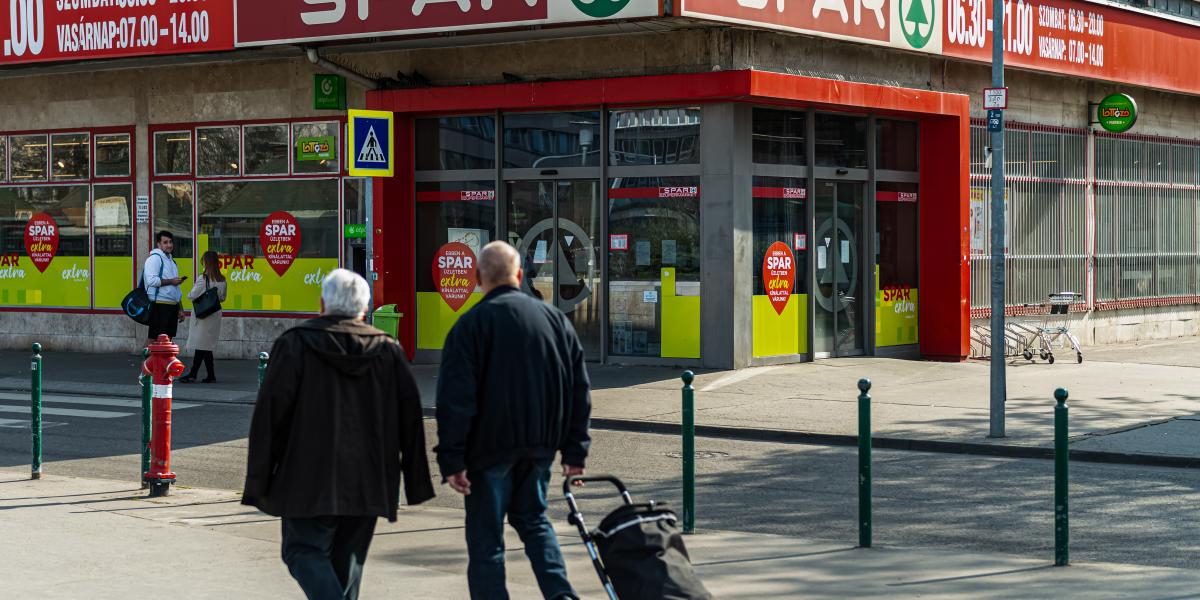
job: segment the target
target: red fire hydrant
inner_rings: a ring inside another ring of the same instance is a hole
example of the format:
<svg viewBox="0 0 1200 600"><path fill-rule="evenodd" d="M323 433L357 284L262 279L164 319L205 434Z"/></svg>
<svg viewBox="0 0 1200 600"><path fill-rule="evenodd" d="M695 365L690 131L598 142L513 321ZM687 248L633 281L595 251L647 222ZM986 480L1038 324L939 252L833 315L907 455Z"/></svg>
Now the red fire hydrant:
<svg viewBox="0 0 1200 600"><path fill-rule="evenodd" d="M153 401L150 470L143 478L149 485L150 497L166 496L169 492L170 485L175 482L176 476L170 469L170 448L172 385L173 379L183 373L185 366L178 358L179 348L167 335L163 334L158 337L157 342L149 346L150 356L142 365L142 374L152 376Z"/></svg>

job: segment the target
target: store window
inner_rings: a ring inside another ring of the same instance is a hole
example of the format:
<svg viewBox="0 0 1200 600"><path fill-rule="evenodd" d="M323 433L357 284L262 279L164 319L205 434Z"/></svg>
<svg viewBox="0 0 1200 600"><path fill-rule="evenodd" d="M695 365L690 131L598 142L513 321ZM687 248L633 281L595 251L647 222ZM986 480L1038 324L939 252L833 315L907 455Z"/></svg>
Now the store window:
<svg viewBox="0 0 1200 600"><path fill-rule="evenodd" d="M416 120L415 127L416 170L457 170L490 169L495 167L495 155L496 129L495 118L491 116L455 116Z"/></svg>
<svg viewBox="0 0 1200 600"><path fill-rule="evenodd" d="M244 128L245 150L245 174L250 175L286 175L289 171L290 126L286 124L249 125Z"/></svg>
<svg viewBox="0 0 1200 600"><path fill-rule="evenodd" d="M97 308L119 308L124 297L129 291L134 269L132 216L133 188L131 183L93 185L93 234L95 286L95 304Z"/></svg>
<svg viewBox="0 0 1200 600"><path fill-rule="evenodd" d="M584 112L527 114L523 113L505 114L504 119L504 167L509 168L541 168L599 166L600 160L600 113L596 111Z"/></svg>
<svg viewBox="0 0 1200 600"><path fill-rule="evenodd" d="M338 173L341 165L344 161L339 153L341 146L340 141L341 125L336 122L306 122L292 124L294 145L300 144L302 140L319 139L331 144L332 156L327 158L319 156L303 156L298 150L296 155L297 159L294 164L294 173L303 174Z"/></svg>
<svg viewBox="0 0 1200 600"><path fill-rule="evenodd" d="M9 142L11 157L11 182L18 183L37 181L45 181L47 177L47 160L48 156L47 135L31 135L13 136L9 138Z"/></svg>
<svg viewBox="0 0 1200 600"><path fill-rule="evenodd" d="M215 127L197 128L196 132L197 146L197 176L204 177L238 176L240 172L241 160L240 156L241 128L237 126L229 127Z"/></svg>
<svg viewBox="0 0 1200 600"><path fill-rule="evenodd" d="M805 112L760 108L753 108L753 162L763 164L807 165L806 157L807 145L806 140L807 116Z"/></svg>
<svg viewBox="0 0 1200 600"><path fill-rule="evenodd" d="M918 343L918 232L919 196L917 183L878 182L876 187L877 239L875 260L876 318L876 346L881 347Z"/></svg>
<svg viewBox="0 0 1200 600"><path fill-rule="evenodd" d="M195 243L197 255L214 249L223 259L231 285L224 306L230 310L254 311L316 312L319 308L319 285L325 274L337 268L339 263L339 179L333 178L300 180L196 182L198 223Z"/></svg>
<svg viewBox="0 0 1200 600"><path fill-rule="evenodd" d="M100 134L95 136L95 177L128 177L131 173L131 147L129 134Z"/></svg>
<svg viewBox="0 0 1200 600"><path fill-rule="evenodd" d="M50 135L51 143L51 169L52 179L56 181L88 179L89 175L90 139L88 134L54 134Z"/></svg>
<svg viewBox="0 0 1200 600"><path fill-rule="evenodd" d="M77 185L0 187L0 265L0 306L34 306L50 308L86 308L91 306L91 294L89 208L89 186Z"/></svg>
<svg viewBox="0 0 1200 600"><path fill-rule="evenodd" d="M877 123L877 168L885 170L908 171L917 171L919 162L918 124L914 122L879 119Z"/></svg>
<svg viewBox="0 0 1200 600"><path fill-rule="evenodd" d="M691 164L699 164L700 109L696 107L684 108L659 108L611 111L609 120L610 166Z"/></svg>
<svg viewBox="0 0 1200 600"><path fill-rule="evenodd" d="M155 133L153 137L154 143L154 172L155 176L184 175L192 173L192 135L190 131L169 131Z"/></svg>
<svg viewBox="0 0 1200 600"><path fill-rule="evenodd" d="M754 176L753 181L753 259L752 263L753 293L752 305L753 327L753 342L752 355L756 357L803 354L808 352L807 324L808 290L808 276L807 179L797 178Z"/></svg>
<svg viewBox="0 0 1200 600"><path fill-rule="evenodd" d="M483 297L472 275L464 272L471 267L460 259L465 256L476 258L483 246L496 238L496 194L494 181L432 182L417 183L416 194L417 333L417 349L440 350L451 327L462 314Z"/></svg>
<svg viewBox="0 0 1200 600"><path fill-rule="evenodd" d="M868 169L867 150L867 141L868 119L865 117L818 113L815 115L816 155L816 166Z"/></svg>
<svg viewBox="0 0 1200 600"><path fill-rule="evenodd" d="M656 356L680 358L699 358L700 303L701 288L700 267L700 190L698 177L622 177L609 180L609 284L610 353L615 355Z"/></svg>
<svg viewBox="0 0 1200 600"><path fill-rule="evenodd" d="M8 171L7 148L8 146L6 137L0 136L0 183L8 180Z"/></svg>

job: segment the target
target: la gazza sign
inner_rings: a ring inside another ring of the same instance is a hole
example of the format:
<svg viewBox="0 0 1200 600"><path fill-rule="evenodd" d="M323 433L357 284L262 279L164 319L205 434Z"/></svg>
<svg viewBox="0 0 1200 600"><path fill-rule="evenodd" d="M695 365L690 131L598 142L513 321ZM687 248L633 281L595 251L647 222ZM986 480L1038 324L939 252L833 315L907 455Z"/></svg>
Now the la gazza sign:
<svg viewBox="0 0 1200 600"><path fill-rule="evenodd" d="M235 8L237 19L236 46L254 46L310 41L408 35L438 32L510 27L524 25L563 24L661 16L659 0L277 0L270 2L259 0L237 0Z"/></svg>

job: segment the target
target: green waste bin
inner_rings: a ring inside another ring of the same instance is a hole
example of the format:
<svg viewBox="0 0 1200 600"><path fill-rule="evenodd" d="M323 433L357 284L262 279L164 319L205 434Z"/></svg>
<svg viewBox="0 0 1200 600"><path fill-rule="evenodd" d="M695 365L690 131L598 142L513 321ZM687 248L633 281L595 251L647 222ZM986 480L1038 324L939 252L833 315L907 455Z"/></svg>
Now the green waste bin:
<svg viewBox="0 0 1200 600"><path fill-rule="evenodd" d="M396 338L398 337L399 320L405 315L396 311L396 304L388 304L379 307L373 314L373 325L377 328Z"/></svg>

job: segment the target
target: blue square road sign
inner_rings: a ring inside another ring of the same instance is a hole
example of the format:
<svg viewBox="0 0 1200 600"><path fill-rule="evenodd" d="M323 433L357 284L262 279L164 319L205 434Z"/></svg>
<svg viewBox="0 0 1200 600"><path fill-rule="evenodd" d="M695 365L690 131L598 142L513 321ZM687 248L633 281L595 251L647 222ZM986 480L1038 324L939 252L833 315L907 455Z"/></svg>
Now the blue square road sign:
<svg viewBox="0 0 1200 600"><path fill-rule="evenodd" d="M394 160L393 113L383 111L349 110L348 121L350 135L349 172L350 176L391 177L394 173Z"/></svg>
<svg viewBox="0 0 1200 600"><path fill-rule="evenodd" d="M992 110L988 110L987 115L987 130L990 132L997 132L1002 131L1003 121L1003 111L994 109Z"/></svg>

